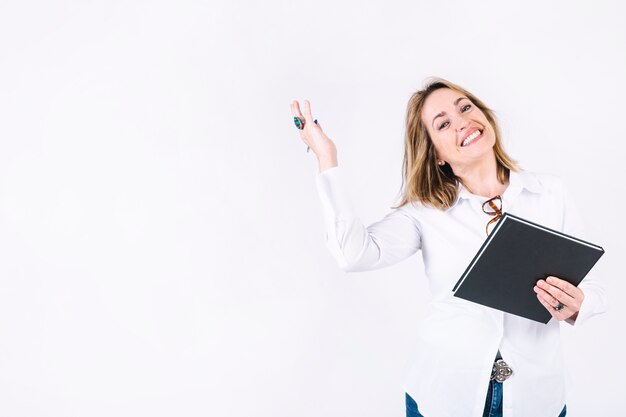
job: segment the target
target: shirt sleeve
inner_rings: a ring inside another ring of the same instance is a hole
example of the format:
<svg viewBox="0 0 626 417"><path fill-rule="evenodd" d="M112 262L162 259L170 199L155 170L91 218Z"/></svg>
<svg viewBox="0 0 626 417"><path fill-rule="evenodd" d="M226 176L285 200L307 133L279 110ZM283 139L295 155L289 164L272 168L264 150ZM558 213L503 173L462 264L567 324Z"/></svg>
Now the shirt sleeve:
<svg viewBox="0 0 626 417"><path fill-rule="evenodd" d="M599 279L592 269L578 286L584 292L584 298L576 320L564 320L569 324L575 326L580 326L593 316L606 312L607 304L605 290ZM566 186L562 184L563 201L564 201L563 212L563 232L572 236L585 238L585 225L577 206Z"/></svg>
<svg viewBox="0 0 626 417"><path fill-rule="evenodd" d="M326 246L343 271L350 272L373 270L392 265L405 259L417 252L421 247L421 235L419 226L415 218L408 213L404 208L396 209L390 212L380 220L366 227L356 215L344 184L340 167L336 166L317 173L316 183L324 214Z"/></svg>

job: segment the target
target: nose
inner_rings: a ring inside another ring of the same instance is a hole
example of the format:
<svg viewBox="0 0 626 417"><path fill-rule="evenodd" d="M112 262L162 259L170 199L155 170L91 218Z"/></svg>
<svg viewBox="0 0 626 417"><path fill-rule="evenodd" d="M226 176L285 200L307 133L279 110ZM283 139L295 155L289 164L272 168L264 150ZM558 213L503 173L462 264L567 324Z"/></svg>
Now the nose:
<svg viewBox="0 0 626 417"><path fill-rule="evenodd" d="M458 116L456 123L456 127L457 131L461 131L466 129L468 125L468 121L465 117L461 116L459 118Z"/></svg>

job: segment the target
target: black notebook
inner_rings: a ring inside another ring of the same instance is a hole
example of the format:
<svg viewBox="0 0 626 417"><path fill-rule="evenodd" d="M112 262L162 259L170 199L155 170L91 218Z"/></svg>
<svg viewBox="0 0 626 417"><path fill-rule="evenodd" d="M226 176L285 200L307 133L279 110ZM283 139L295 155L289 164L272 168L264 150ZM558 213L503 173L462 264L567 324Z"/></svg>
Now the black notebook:
<svg viewBox="0 0 626 417"><path fill-rule="evenodd" d="M544 323L548 322L552 316L539 301L533 289L537 281L552 276L556 276L577 286L604 253L603 248L510 214L504 213L453 289L455 296L506 312Z"/></svg>

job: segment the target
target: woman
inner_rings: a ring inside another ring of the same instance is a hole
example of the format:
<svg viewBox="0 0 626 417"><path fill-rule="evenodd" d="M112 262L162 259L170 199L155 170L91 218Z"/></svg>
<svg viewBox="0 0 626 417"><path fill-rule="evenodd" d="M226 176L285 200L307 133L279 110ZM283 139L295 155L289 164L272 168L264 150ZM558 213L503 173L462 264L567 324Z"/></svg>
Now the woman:
<svg viewBox="0 0 626 417"><path fill-rule="evenodd" d="M320 171L316 181L326 220L327 246L344 271L361 271L382 268L399 262L421 249L433 299L418 329L417 341L405 381L407 416L446 417L514 416L549 417L565 416L565 380L559 333L560 321L577 326L588 318L604 311L604 292L591 274L577 287L555 276L539 280L534 288L538 300L555 319L543 324L476 304L454 296L451 290L486 237L495 219L505 211L574 236L582 236L580 219L561 181L553 176L523 172L503 149L499 129L492 111L470 92L444 79L433 79L411 97L407 109L402 201L382 219L365 228L346 198L335 145L313 118L310 103L306 101L303 115L296 100L290 106L302 139L318 158Z"/></svg>

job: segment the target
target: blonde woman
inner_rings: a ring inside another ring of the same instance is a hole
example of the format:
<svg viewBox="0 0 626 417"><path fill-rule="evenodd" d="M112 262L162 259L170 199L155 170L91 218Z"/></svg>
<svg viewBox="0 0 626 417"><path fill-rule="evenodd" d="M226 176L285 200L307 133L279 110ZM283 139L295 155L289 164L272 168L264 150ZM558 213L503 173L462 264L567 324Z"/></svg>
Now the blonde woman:
<svg viewBox="0 0 626 417"><path fill-rule="evenodd" d="M504 210L571 235L581 236L581 222L561 180L555 176L524 172L504 150L499 129L493 113L480 99L461 87L443 79L430 79L423 89L413 94L407 106L405 148L401 202L382 219L366 227L360 220L346 197L342 171L337 162L336 146L312 116L310 103L305 101L303 114L297 101L292 102L291 109L302 140L316 155L320 165L316 181L324 212L328 248L344 271L362 271L383 268L401 261L421 250L433 298L417 330L417 340L405 381L407 417L469 417L492 416L550 417L565 416L565 379L559 332L561 322L576 326L604 310L604 292L591 274L577 287L555 276L539 280L534 288L538 300L555 319L543 324L453 297L452 288L486 238L493 222Z"/></svg>

